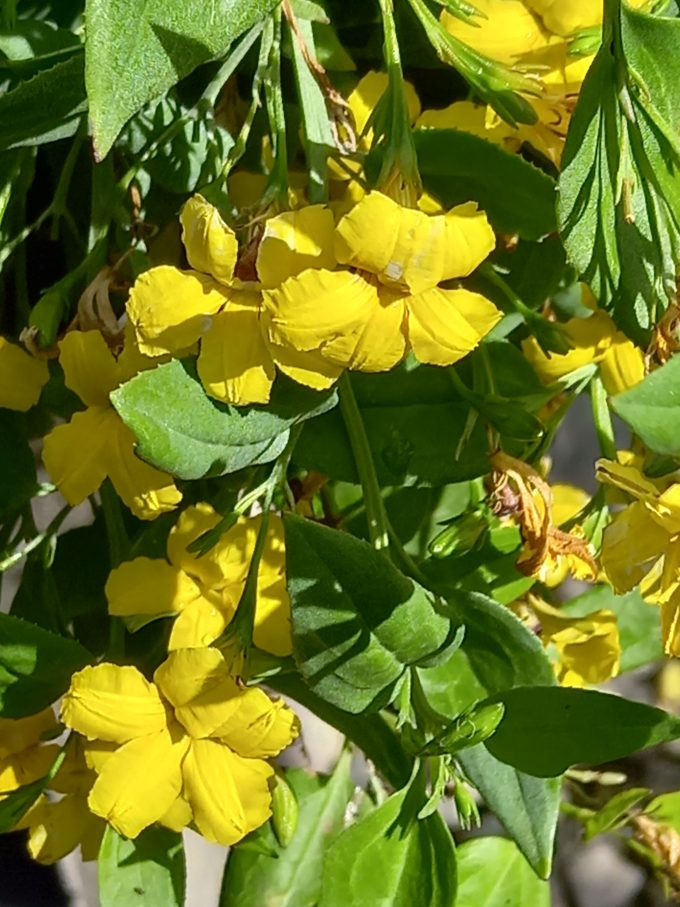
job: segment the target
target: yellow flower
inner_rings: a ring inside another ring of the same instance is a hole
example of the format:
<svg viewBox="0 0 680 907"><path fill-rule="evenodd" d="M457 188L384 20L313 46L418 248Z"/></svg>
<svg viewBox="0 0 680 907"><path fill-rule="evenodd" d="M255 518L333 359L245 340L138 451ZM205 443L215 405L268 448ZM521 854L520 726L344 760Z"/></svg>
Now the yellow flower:
<svg viewBox="0 0 680 907"><path fill-rule="evenodd" d="M94 493L108 476L121 499L139 519L154 519L162 513L174 509L182 497L170 476L141 461L134 453L135 437L110 404L109 395L116 387L153 363L138 354L128 336L122 354L116 360L99 331L72 331L59 344L61 365L64 371L66 385L78 395L87 408L73 416L69 423L55 427L44 439L43 458L46 469L69 504L75 506Z"/></svg>
<svg viewBox="0 0 680 907"><path fill-rule="evenodd" d="M616 615L611 611L602 609L582 617L574 617L566 614L534 595L529 595L526 602L539 620L541 639L546 648L553 647L558 659L555 665L558 680L563 686L582 687L605 682L618 674L621 650Z"/></svg>
<svg viewBox="0 0 680 907"><path fill-rule="evenodd" d="M521 343L524 354L543 383L551 384L562 379L577 369L590 364L597 364L605 388L611 396L636 385L645 377L644 354L622 332L618 331L611 317L599 309L586 318L572 318L562 326L572 348L564 355L545 353L534 337L528 338Z"/></svg>
<svg viewBox="0 0 680 907"><path fill-rule="evenodd" d="M33 357L16 344L8 342L4 337L0 337L0 407L25 412L37 403L42 389L49 379L48 362Z"/></svg>
<svg viewBox="0 0 680 907"><path fill-rule="evenodd" d="M467 101L457 101L443 109L425 109L416 121L415 128L454 129L470 133L491 142L498 144L511 151L518 151L522 143L517 130L501 119L491 107Z"/></svg>
<svg viewBox="0 0 680 907"><path fill-rule="evenodd" d="M160 266L141 274L132 289L126 308L141 351L148 356L181 353L193 347L200 339L197 372L209 396L237 405L268 402L275 373L273 351L261 325L261 286L271 286L306 268L335 266L332 248L333 222L331 211L317 204L268 219L263 232L239 257L237 238L215 208L199 195L188 201L181 213L183 240L192 270L184 271L172 266ZM288 373L297 380L297 369L314 374L319 358L314 352L304 356L294 350L280 352L279 358L286 363ZM324 376L304 381L318 387L328 387L337 375ZM329 371L320 361L321 371Z"/></svg>
<svg viewBox="0 0 680 907"><path fill-rule="evenodd" d="M167 545L168 561L141 557L121 564L111 572L105 588L111 614L126 618L131 627L137 628L158 617L176 614L169 642L169 650L209 645L220 636L232 619L242 594L261 519L241 517L205 555L190 554L187 548L198 536L218 525L220 518L210 505L202 503L184 510L169 536ZM269 517L268 535L259 568L254 633L254 642L259 648L280 656L291 654L290 603L285 582L285 548L282 519L273 513Z"/></svg>
<svg viewBox="0 0 680 907"><path fill-rule="evenodd" d="M527 6L541 17L546 28L552 32L565 37L571 36L578 31L601 25L602 21L602 5L591 0L525 0ZM628 5L635 7L641 7L648 0L628 0Z"/></svg>
<svg viewBox="0 0 680 907"><path fill-rule="evenodd" d="M51 707L34 715L18 719L0 718L0 801L20 787L33 782L46 775L59 753L59 747L55 745L43 745L41 740L59 730Z"/></svg>
<svg viewBox="0 0 680 907"><path fill-rule="evenodd" d="M405 209L380 192L371 192L342 218L335 232L335 253L338 261L353 270L309 269L287 279L277 288L264 291L269 340L282 346L288 345L301 352L316 351L334 369L348 368L369 371L383 371L395 366L410 348L421 362L440 365L453 364L472 350L500 318L500 313L486 298L464 289L443 289L440 282L470 274L494 247L494 236L485 215L472 204L464 204L443 215L430 216L417 209ZM307 384L304 378L291 373L284 362L277 360L278 367Z"/></svg>
<svg viewBox="0 0 680 907"><path fill-rule="evenodd" d="M602 459L596 463L597 479L611 485L636 499L626 509L615 515L603 534L601 561L606 576L617 593L626 593L638 585L645 600L660 606L662 638L665 654L675 656L680 655L680 484L669 480L653 482L643 476L637 467Z"/></svg>
<svg viewBox="0 0 680 907"><path fill-rule="evenodd" d="M271 796L268 782L274 771L265 760L276 755L296 738L299 727L297 718L283 702L270 700L262 690L239 686L229 674L222 655L214 648L197 648L174 651L156 671L151 684L136 668L105 663L76 672L62 704L61 716L64 723L90 739L116 745L110 753L107 746L93 764L98 776L87 800L91 811L107 820L119 833L132 838L157 820L178 828L192 821L200 833L210 841L230 846L261 825L270 815Z"/></svg>
<svg viewBox="0 0 680 907"><path fill-rule="evenodd" d="M58 799L42 794L17 824L16 829L26 828L29 832L27 847L32 858L43 864L52 864L80 846L82 859L87 861L96 859L105 827L103 820L91 812L86 800L97 775L86 765L82 738L72 734L67 744L66 757L54 778L49 783L49 789L63 795Z"/></svg>

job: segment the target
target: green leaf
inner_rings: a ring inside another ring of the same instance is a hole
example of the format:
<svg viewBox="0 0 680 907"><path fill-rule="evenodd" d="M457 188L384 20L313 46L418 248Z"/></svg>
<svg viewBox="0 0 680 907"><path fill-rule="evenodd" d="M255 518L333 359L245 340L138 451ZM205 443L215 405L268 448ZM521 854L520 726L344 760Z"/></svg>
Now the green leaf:
<svg viewBox="0 0 680 907"><path fill-rule="evenodd" d="M130 907L146 905L162 905L166 907L183 907L185 895L186 873L182 838L180 834L158 826L147 828L134 840L127 839L118 834L112 827L107 825L100 849L98 864L99 892L101 907Z"/></svg>
<svg viewBox="0 0 680 907"><path fill-rule="evenodd" d="M449 594L448 599L456 614L465 615L466 634L460 649L442 666L418 671L427 696L437 710L448 716L455 716L483 697L521 685L555 683L554 671L538 638L504 606L481 594L460 591ZM557 779L539 779L502 763L481 744L459 752L457 758L470 780L478 789L489 807L503 824L535 871L541 878L547 878L550 872L555 833L559 811L560 783Z"/></svg>
<svg viewBox="0 0 680 907"><path fill-rule="evenodd" d="M25 146L42 144L69 137L75 134L87 108L83 79L83 55L79 53L68 59L38 73L32 79L23 82L7 93L0 96L0 151Z"/></svg>
<svg viewBox="0 0 680 907"><path fill-rule="evenodd" d="M279 692L292 698L312 711L321 719L337 729L360 748L392 786L399 788L407 783L412 769L412 757L406 753L401 744L401 739L381 714L361 715L353 715L326 702L314 694L299 676L291 674L279 674L268 679L268 684Z"/></svg>
<svg viewBox="0 0 680 907"><path fill-rule="evenodd" d="M451 621L436 611L434 596L399 572L386 557L355 537L291 515L284 515L288 587L291 599L294 653L301 674L316 694L330 703L352 713L376 710L386 704L396 684L408 665L415 664L442 649L453 637Z"/></svg>
<svg viewBox="0 0 680 907"><path fill-rule="evenodd" d="M18 618L0 613L0 716L10 718L18 718L33 714L48 706L66 692L73 673L92 661L90 653L75 641L66 639Z"/></svg>
<svg viewBox="0 0 680 907"><path fill-rule="evenodd" d="M235 407L220 403L208 397L195 375L192 362L174 360L149 371L141 373L111 393L111 401L123 420L137 437L137 453L142 459L182 479L194 479L234 472L247 466L272 461L283 451L288 440L290 427L330 409L337 403L336 394L311 391L279 375L268 406Z"/></svg>
<svg viewBox="0 0 680 907"><path fill-rule="evenodd" d="M680 791L673 791L654 798L647 806L644 813L651 816L658 824L671 826L680 835Z"/></svg>
<svg viewBox="0 0 680 907"><path fill-rule="evenodd" d="M458 893L456 899L456 907L533 907L550 907L550 888L549 883L538 878L513 842L504 838L488 836L466 841L457 850L458 870Z"/></svg>
<svg viewBox="0 0 680 907"><path fill-rule="evenodd" d="M249 842L257 838L273 856L236 846L230 855L223 879L220 907L261 907L265 904L275 904L279 907L316 907L321 893L321 877L320 868L325 852L343 828L345 810L354 790L354 785L350 775L351 754L345 751L331 777L313 775L303 769L293 769L286 772L286 779L298 800L299 816L297 827L290 844L284 848L278 843L268 823L250 837Z"/></svg>
<svg viewBox="0 0 680 907"><path fill-rule="evenodd" d="M80 39L70 29L58 28L53 24L32 18L28 20L19 20L11 30L0 29L0 70L7 70L22 77L52 65L69 56L80 47Z"/></svg>
<svg viewBox="0 0 680 907"><path fill-rule="evenodd" d="M584 841L589 840L599 834L617 828L625 822L630 809L648 797L650 792L647 788L634 788L619 792L608 801L604 807L585 820L584 825Z"/></svg>
<svg viewBox="0 0 680 907"><path fill-rule="evenodd" d="M646 446L657 453L680 457L680 401L677 395L677 390L680 379L680 356L674 356L660 368L650 373L637 385L611 398L612 408L631 428L641 439Z"/></svg>
<svg viewBox="0 0 680 907"><path fill-rule="evenodd" d="M437 486L460 482L489 472L487 432L481 419L473 428L468 439L458 448L466 429L469 407L456 393L444 368L407 364L382 375L353 374L352 383L372 451L379 483L383 486L422 484ZM296 465L318 470L334 479L358 484L358 475L342 418L338 411L323 416L303 431L294 453Z"/></svg>
<svg viewBox="0 0 680 907"><path fill-rule="evenodd" d="M680 246L680 192L676 175L680 166L680 149L675 126L680 108L680 91L675 78L668 78L669 54L680 38L680 21L653 17L632 11L622 3L620 29L615 21L586 76L567 136L560 175L558 211L560 230L567 252L583 279L592 287L600 305L612 309L617 322L632 337L641 342L675 293L676 263Z"/></svg>
<svg viewBox="0 0 680 907"><path fill-rule="evenodd" d="M484 744L495 757L528 773L541 777L557 776L573 764L583 763L596 765L617 759L653 745L680 737L680 718L658 709L614 695L591 690L557 687L528 686L514 689L493 697L493 701L502 701L506 708L504 717L494 735Z"/></svg>
<svg viewBox="0 0 680 907"><path fill-rule="evenodd" d="M497 231L502 233L517 234L523 239L536 240L556 230L554 203L555 183L550 177L518 155L507 152L498 146L471 134L449 129L424 129L415 131L414 137L420 172L425 189L437 198L447 208L471 200L477 201Z"/></svg>
<svg viewBox="0 0 680 907"><path fill-rule="evenodd" d="M107 154L125 122L147 102L162 94L201 64L224 52L241 33L266 17L276 4L276 0L215 0L207 7L203 0L151 0L142 4L135 0L87 0L85 13L87 23L85 75L96 157L100 160Z"/></svg>
<svg viewBox="0 0 680 907"><path fill-rule="evenodd" d="M328 851L324 865L322 894L319 907L412 907L417 904L433 907L451 907L456 898L456 857L452 837L441 816L435 813L420 821L404 815L408 788L393 795L378 808L342 833Z"/></svg>
<svg viewBox="0 0 680 907"><path fill-rule="evenodd" d="M3 439L0 448L0 518L20 510L22 506L35 493L37 485L35 458L29 444L26 431L25 416L21 413L0 409L0 435Z"/></svg>

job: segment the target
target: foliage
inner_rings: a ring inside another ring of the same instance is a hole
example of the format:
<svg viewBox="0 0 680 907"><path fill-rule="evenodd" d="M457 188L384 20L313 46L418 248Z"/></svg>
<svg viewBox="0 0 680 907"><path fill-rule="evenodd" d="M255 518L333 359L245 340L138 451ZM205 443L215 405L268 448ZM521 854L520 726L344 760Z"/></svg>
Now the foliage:
<svg viewBox="0 0 680 907"><path fill-rule="evenodd" d="M0 572L10 592L0 628L0 831L26 830L30 855L47 864L79 847L84 859L98 859L101 904L185 902L184 828L231 848L219 898L223 907L278 903L302 907L547 905L560 810L582 824L585 839L614 834L674 896L680 890L678 793L619 786L621 777L600 766L680 737L680 720L671 711L597 689L619 675L680 654L680 430L678 424L680 206L676 4L515 2L282 0L5 2L0 8ZM576 398L587 398L599 449L594 493L551 479L549 457ZM342 753L329 775L273 763L301 732L297 703L345 735ZM487 810L503 825L505 837L468 834ZM626 449L618 449L613 413L631 432ZM369 768L355 785L358 752Z"/></svg>

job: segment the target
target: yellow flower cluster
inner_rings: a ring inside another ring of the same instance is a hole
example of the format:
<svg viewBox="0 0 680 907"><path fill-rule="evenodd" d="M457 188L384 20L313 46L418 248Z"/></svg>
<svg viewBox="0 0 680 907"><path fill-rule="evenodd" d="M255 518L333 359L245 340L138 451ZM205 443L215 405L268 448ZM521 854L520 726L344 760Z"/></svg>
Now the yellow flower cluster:
<svg viewBox="0 0 680 907"><path fill-rule="evenodd" d="M616 593L625 593L638 586L645 599L660 606L662 639L665 653L676 657L680 655L680 483L671 477L660 480L650 480L643 475L635 458L627 452L619 452L619 462L602 459L597 462L597 476L599 481L618 489L634 500L624 510L616 514L604 533L602 551L602 566Z"/></svg>
<svg viewBox="0 0 680 907"><path fill-rule="evenodd" d="M394 367L410 349L421 362L448 366L470 352L501 316L487 299L466 289L441 287L446 281L468 275L493 249L496 240L485 216L474 204L462 205L445 214L430 216L419 210L403 208L380 192L369 193L335 225L330 209L316 205L271 217L250 245L240 252L236 236L214 207L197 195L182 210L183 238L191 271L163 265L142 274L132 289L127 309L141 353L151 357L185 352L199 342L198 374L209 395L236 405L268 401L276 367L298 382L317 389L329 388L345 369L383 371Z"/></svg>

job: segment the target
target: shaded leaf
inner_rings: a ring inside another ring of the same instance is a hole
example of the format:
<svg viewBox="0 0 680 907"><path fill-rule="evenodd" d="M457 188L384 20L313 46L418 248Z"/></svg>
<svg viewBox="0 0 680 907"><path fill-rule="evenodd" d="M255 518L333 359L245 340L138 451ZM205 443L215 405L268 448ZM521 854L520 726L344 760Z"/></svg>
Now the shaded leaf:
<svg viewBox="0 0 680 907"><path fill-rule="evenodd" d="M622 418L650 449L658 453L674 456L680 456L680 400L677 394L680 378L680 356L675 356L658 369L646 376L643 381L626 391L611 398L612 409Z"/></svg>
<svg viewBox="0 0 680 907"><path fill-rule="evenodd" d="M455 907L543 907L550 907L550 888L549 883L538 878L513 842L504 838L488 836L464 842L457 850L459 888Z"/></svg>
<svg viewBox="0 0 680 907"><path fill-rule="evenodd" d="M99 892L101 907L132 907L136 905L162 905L166 907L183 907L185 894L186 872L182 838L180 834L158 826L147 828L134 840L127 839L118 834L112 827L107 825L100 849L98 864Z"/></svg>

